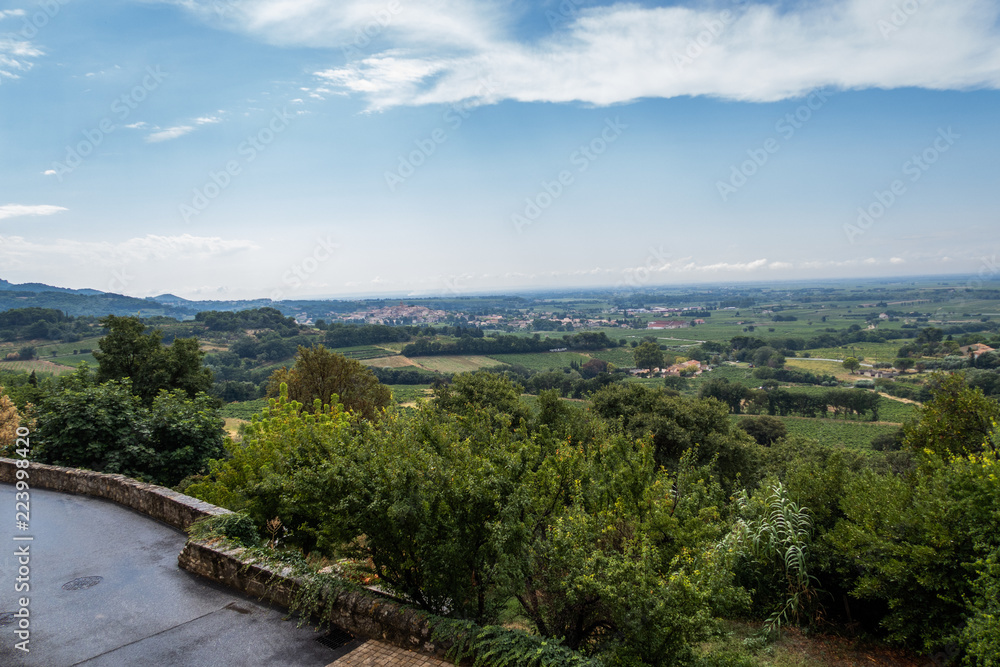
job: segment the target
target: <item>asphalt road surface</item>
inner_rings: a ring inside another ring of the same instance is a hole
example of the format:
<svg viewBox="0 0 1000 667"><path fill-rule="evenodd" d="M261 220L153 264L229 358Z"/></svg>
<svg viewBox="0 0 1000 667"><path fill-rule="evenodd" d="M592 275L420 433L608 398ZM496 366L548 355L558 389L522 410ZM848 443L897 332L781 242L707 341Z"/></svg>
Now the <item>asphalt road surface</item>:
<svg viewBox="0 0 1000 667"><path fill-rule="evenodd" d="M316 641L321 635L306 627L296 628L297 621L283 621L284 612L180 569L176 560L186 540L184 533L110 501L30 488L30 519L26 532L16 526L15 487L0 483L0 667L145 667L204 667L227 666L324 667L356 646L359 641L334 650ZM27 612L28 652L17 649L25 607ZM27 583L31 590L15 590ZM26 608L20 598L29 598Z"/></svg>

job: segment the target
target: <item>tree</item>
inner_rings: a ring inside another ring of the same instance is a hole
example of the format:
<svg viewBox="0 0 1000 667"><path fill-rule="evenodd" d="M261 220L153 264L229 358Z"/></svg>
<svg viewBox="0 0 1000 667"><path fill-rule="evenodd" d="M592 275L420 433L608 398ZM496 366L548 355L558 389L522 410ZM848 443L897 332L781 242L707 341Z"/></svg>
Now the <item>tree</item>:
<svg viewBox="0 0 1000 667"><path fill-rule="evenodd" d="M752 358L754 364L759 367L764 366L775 368L783 366L785 362L785 358L780 352L769 346L765 346L756 349L753 353Z"/></svg>
<svg viewBox="0 0 1000 667"><path fill-rule="evenodd" d="M853 374L860 368L860 363L858 359L852 356L851 356L844 359L842 363L843 367Z"/></svg>
<svg viewBox="0 0 1000 667"><path fill-rule="evenodd" d="M622 420L625 430L633 439L652 435L655 465L675 468L688 450L695 450L696 463L703 464L717 457L716 470L724 485L733 483L738 475L742 475L744 482L757 476L756 446L747 434L730 423L727 406L716 400L695 399L670 395L665 391L631 383L620 383L606 387L591 396L591 408L595 414L607 421Z"/></svg>
<svg viewBox="0 0 1000 667"><path fill-rule="evenodd" d="M916 362L914 360L907 357L900 357L893 362L893 366L897 369L904 373L909 369L913 368Z"/></svg>
<svg viewBox="0 0 1000 667"><path fill-rule="evenodd" d="M41 406L37 434L40 447L35 450L41 462L73 467L81 467L103 472L122 474L170 486L202 469L208 459L223 455L224 426L207 395L201 394L190 400L182 391L162 392L148 408L133 391L128 379L87 386L83 378L74 378L68 385L47 398Z"/></svg>
<svg viewBox="0 0 1000 667"><path fill-rule="evenodd" d="M760 416L743 418L738 422L738 426L749 434L759 445L768 446L787 435L787 429L784 423L780 419L770 416Z"/></svg>
<svg viewBox="0 0 1000 667"><path fill-rule="evenodd" d="M646 341L638 345L633 352L634 362L637 368L650 370L662 367L664 360L663 354L658 345L654 342Z"/></svg>
<svg viewBox="0 0 1000 667"><path fill-rule="evenodd" d="M328 350L322 344L311 348L299 346L294 366L290 369L280 367L270 376L267 393L268 397L278 397L281 384L287 384L289 398L311 408L317 399L321 405L331 405L339 402L348 410L357 412L367 419L375 419L383 408L389 405L391 398L391 390L381 383L370 370L359 362Z"/></svg>
<svg viewBox="0 0 1000 667"><path fill-rule="evenodd" d="M608 362L600 359L592 358L581 366L579 370L581 374L584 378L590 379L603 372L607 372L608 368Z"/></svg>
<svg viewBox="0 0 1000 667"><path fill-rule="evenodd" d="M98 321L109 331L98 343L99 349L92 353L99 364L97 375L98 383L129 378L131 388L146 406L152 405L154 399L161 390L181 389L192 399L200 392L208 392L212 385L212 373L202 365L202 354L197 339L175 339L169 348L164 348L161 341L162 333L157 330L145 334L146 325L136 317L121 317L110 315Z"/></svg>
<svg viewBox="0 0 1000 667"><path fill-rule="evenodd" d="M753 394L752 390L740 384L732 382L727 378L715 378L702 384L699 393L699 398L714 398L727 405L733 414L741 414L744 402L752 398Z"/></svg>
<svg viewBox="0 0 1000 667"><path fill-rule="evenodd" d="M19 359L23 361L28 361L33 359L37 356L37 352L35 346L28 345L20 348L17 354Z"/></svg>
<svg viewBox="0 0 1000 667"><path fill-rule="evenodd" d="M452 383L439 386L435 391L434 405L441 412L469 416L479 413L489 413L493 415L509 415L515 428L522 419L529 419L531 412L521 400L522 386L499 374L481 371L476 373L457 374Z"/></svg>
<svg viewBox="0 0 1000 667"><path fill-rule="evenodd" d="M930 383L931 399L925 402L919 411L919 421L904 426L904 441L906 446L917 453L929 452L944 458L955 455L962 456L982 451L984 447L993 447L990 437L996 421L1000 419L1000 404L984 395L980 388L968 386L963 374L946 374L938 373L933 376Z"/></svg>
<svg viewBox="0 0 1000 667"><path fill-rule="evenodd" d="M4 393L3 387L0 387L0 456L10 456L13 451L17 436L17 429L21 424L21 417L14 403L8 395Z"/></svg>

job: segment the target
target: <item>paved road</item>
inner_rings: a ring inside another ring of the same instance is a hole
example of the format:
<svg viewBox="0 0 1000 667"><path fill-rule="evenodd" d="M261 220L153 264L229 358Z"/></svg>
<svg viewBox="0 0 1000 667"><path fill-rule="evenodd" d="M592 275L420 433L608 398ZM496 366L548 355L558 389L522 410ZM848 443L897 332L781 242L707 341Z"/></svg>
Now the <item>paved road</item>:
<svg viewBox="0 0 1000 667"><path fill-rule="evenodd" d="M182 532L108 501L38 489L30 490L30 531L22 532L15 529L15 489L10 485L0 483L0 664L4 667L204 667L227 666L324 667L358 645L359 641L335 651L315 641L320 635L283 619L283 613L178 568L176 559L186 540ZM19 610L19 597L29 596L30 654L15 649L17 620L4 613ZM14 591L19 567L14 551L25 544L30 545L30 593ZM33 535L32 542L14 542L14 535Z"/></svg>

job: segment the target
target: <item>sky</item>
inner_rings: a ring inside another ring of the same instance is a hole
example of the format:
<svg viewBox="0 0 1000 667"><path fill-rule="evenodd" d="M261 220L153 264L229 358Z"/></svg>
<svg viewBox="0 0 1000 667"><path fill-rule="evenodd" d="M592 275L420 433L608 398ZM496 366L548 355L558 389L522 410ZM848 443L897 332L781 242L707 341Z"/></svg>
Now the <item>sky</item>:
<svg viewBox="0 0 1000 667"><path fill-rule="evenodd" d="M169 293L192 299L303 298L394 294L423 296L585 286L632 288L691 283L976 273L995 278L1000 237L1000 0L871 0L628 2L582 0L6 0L0 3L0 278L145 296Z"/></svg>

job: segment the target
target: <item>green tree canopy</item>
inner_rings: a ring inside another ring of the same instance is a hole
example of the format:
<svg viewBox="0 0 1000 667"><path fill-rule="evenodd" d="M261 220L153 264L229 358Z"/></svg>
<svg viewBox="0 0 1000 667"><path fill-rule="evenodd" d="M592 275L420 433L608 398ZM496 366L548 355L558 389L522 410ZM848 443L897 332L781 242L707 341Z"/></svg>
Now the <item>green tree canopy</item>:
<svg viewBox="0 0 1000 667"><path fill-rule="evenodd" d="M920 408L919 421L904 426L904 442L907 447L917 452L930 452L944 458L954 455L962 456L982 451L984 447L993 447L990 436L1000 415L1000 404L984 395L981 389L968 386L963 374L935 374L930 383L932 397Z"/></svg>
<svg viewBox="0 0 1000 667"><path fill-rule="evenodd" d="M860 368L860 363L858 359L852 356L851 356L844 359L842 363L843 367L853 374L855 372Z"/></svg>
<svg viewBox="0 0 1000 667"><path fill-rule="evenodd" d="M634 362L636 367L642 369L662 368L664 361L663 352L655 342L646 341L641 343L634 349L633 354Z"/></svg>
<svg viewBox="0 0 1000 667"><path fill-rule="evenodd" d="M739 421L738 426L749 434L759 445L768 446L787 435L787 429L784 423L776 417L770 416L761 416L757 417L750 417L744 418Z"/></svg>
<svg viewBox="0 0 1000 667"><path fill-rule="evenodd" d="M311 408L318 399L321 405L328 405L339 402L348 410L357 412L367 419L375 419L383 408L389 405L391 398L391 390L381 383L371 371L359 362L328 350L322 344L311 348L299 346L295 364L291 369L281 368L272 373L267 392L269 397L278 397L282 383L287 384L289 400L297 401Z"/></svg>
<svg viewBox="0 0 1000 667"><path fill-rule="evenodd" d="M209 397L203 393L191 400L182 391L164 392L156 397L151 406L145 406L134 392L128 379L111 381L91 386L82 376L72 379L42 403L37 433L41 447L35 450L41 462L57 465L86 468L102 472L117 473L170 486L200 471L210 458L222 456L225 436L223 425Z"/></svg>
<svg viewBox="0 0 1000 667"><path fill-rule="evenodd" d="M202 364L203 353L196 338L175 339L170 347L164 347L161 341L162 333L157 330L146 333L146 325L137 318L110 315L101 319L99 323L109 331L98 343L99 350L93 351L93 356L98 362L97 381L101 383L113 380L129 379L132 391L140 398L143 404L149 406L161 390L181 390L193 399L199 392L208 392L212 385L212 372Z"/></svg>

